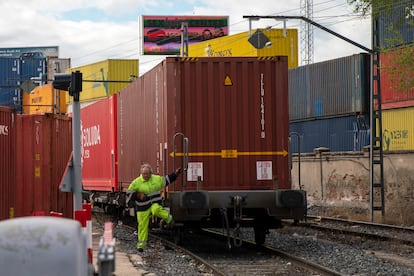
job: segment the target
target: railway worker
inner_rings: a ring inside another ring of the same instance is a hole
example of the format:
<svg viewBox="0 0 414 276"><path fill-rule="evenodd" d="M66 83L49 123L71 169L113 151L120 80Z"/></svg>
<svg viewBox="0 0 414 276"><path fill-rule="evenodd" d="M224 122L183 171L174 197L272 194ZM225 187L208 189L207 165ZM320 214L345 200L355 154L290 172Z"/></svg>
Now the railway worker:
<svg viewBox="0 0 414 276"><path fill-rule="evenodd" d="M137 248L139 252L143 252L144 249L147 243L148 236L150 215L152 215L160 218L166 222L168 227L173 225L173 218L171 214L161 206L161 201L162 203L161 190L167 185L168 185L177 179L181 172L181 168L179 168L174 172L164 177L152 173L152 167L148 164L143 164L141 167L141 175L132 181L128 188L128 198L134 200L137 213L138 231L138 237Z"/></svg>

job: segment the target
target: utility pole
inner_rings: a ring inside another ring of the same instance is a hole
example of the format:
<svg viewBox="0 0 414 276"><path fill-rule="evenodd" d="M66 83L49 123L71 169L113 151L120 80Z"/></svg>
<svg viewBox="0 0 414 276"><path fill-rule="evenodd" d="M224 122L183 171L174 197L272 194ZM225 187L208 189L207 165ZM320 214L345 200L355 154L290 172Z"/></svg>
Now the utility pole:
<svg viewBox="0 0 414 276"><path fill-rule="evenodd" d="M307 22L301 21L300 24L301 27L300 32L300 38L301 46L300 44L301 54L301 65L313 64L314 50L314 37L313 26ZM301 0L300 5L300 14L308 19L313 20L313 0Z"/></svg>
<svg viewBox="0 0 414 276"><path fill-rule="evenodd" d="M182 22L181 25L181 56L184 57L188 57L188 22Z"/></svg>

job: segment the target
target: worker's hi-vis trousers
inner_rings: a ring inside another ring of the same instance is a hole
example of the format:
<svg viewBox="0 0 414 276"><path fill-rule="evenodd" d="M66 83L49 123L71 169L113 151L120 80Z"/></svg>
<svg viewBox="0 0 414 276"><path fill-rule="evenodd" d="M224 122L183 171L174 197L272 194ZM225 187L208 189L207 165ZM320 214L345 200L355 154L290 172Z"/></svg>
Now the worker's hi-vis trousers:
<svg viewBox="0 0 414 276"><path fill-rule="evenodd" d="M171 222L173 218L172 217L167 210L164 209L161 205L157 203L153 203L150 208L144 211L138 211L137 213L138 231L138 239L137 248L143 248L146 246L148 238L149 224L150 215L153 214L152 215L160 218L165 220L168 224L169 223Z"/></svg>

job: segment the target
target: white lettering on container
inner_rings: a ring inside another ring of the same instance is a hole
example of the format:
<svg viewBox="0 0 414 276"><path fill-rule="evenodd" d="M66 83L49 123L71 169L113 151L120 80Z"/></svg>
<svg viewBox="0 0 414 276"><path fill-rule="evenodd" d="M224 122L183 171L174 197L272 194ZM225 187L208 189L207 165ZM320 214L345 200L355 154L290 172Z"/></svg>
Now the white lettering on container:
<svg viewBox="0 0 414 276"><path fill-rule="evenodd" d="M83 147L87 147L96 145L101 144L100 127L99 125L95 125L87 128L84 128L82 131Z"/></svg>
<svg viewBox="0 0 414 276"><path fill-rule="evenodd" d="M6 125L0 125L0 135L4 135L7 136L8 134L8 126Z"/></svg>
<svg viewBox="0 0 414 276"><path fill-rule="evenodd" d="M265 137L265 105L264 98L265 94L264 81L264 75L265 74L261 73L260 86L260 97L261 101L260 102L260 108L261 118L260 122L261 128L261 138L264 139Z"/></svg>

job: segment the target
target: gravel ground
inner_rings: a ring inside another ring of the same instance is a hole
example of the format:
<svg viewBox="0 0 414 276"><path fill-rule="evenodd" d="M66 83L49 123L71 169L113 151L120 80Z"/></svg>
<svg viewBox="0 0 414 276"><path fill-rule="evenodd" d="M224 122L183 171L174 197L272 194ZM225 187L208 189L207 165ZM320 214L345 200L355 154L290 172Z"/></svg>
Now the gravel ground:
<svg viewBox="0 0 414 276"><path fill-rule="evenodd" d="M137 236L133 229L130 229L117 225L114 230L114 236L117 240L119 245L117 249L128 254L135 267L146 271L150 274L145 275L186 275L190 276L195 275L206 275L204 276L214 275L205 266L194 261L190 256L170 249L150 237L148 245L143 252L138 252L136 248ZM138 258L139 255L142 258Z"/></svg>
<svg viewBox="0 0 414 276"><path fill-rule="evenodd" d="M414 268L399 263L377 257L379 256L373 250L395 253L398 249L387 247L387 244L373 241L360 242L356 237L355 243L351 241L343 242L338 238L338 240L330 240L320 239L314 229L308 229L293 227L287 227L277 230L271 230L267 236L265 245L277 248L297 256L301 257L328 267L345 275L356 275L360 276L369 275L414 275ZM149 238L149 245L143 253L136 252L136 241L137 237L133 229L124 228L117 224L114 230L114 235L117 240L119 245L117 249L128 254L135 267L149 272L146 275L214 275L205 267L195 262L188 255L171 250L153 239ZM252 229L247 228L243 228L242 236L253 241L254 234ZM414 255L408 254L409 258Z"/></svg>
<svg viewBox="0 0 414 276"><path fill-rule="evenodd" d="M256 255L242 254L243 250L230 253L226 249L225 243L221 241L209 240L196 234L193 236L187 236L188 239L195 238L184 243L192 251L197 248L197 254L203 258L213 262L214 264L229 275L241 276L254 275L287 275L291 276L302 275L312 275L304 270L293 265L282 258L263 255L261 254ZM166 247L154 239L149 238L149 243L144 252L137 252L136 247L136 235L133 229L127 228L117 225L114 230L114 235L117 240L117 250L127 253L131 261L136 268L142 271L146 271L146 275L203 275L207 276L214 275L209 269L195 261L189 256L183 253L174 251ZM272 259L272 267L269 267L268 259Z"/></svg>
<svg viewBox="0 0 414 276"><path fill-rule="evenodd" d="M379 258L369 250L365 248L361 244L349 242L345 245L339 241L332 241L319 239L317 234L311 229L300 228L300 234L297 228L285 229L279 230L271 230L269 235L267 235L265 245L277 248L297 256L301 257L328 267L345 275L414 275L414 269L400 264ZM253 231L245 231L246 238L253 239ZM380 248L377 244L377 249L381 249L386 252L388 248Z"/></svg>

